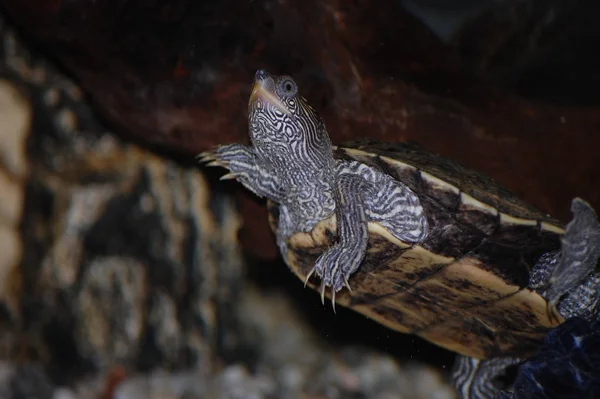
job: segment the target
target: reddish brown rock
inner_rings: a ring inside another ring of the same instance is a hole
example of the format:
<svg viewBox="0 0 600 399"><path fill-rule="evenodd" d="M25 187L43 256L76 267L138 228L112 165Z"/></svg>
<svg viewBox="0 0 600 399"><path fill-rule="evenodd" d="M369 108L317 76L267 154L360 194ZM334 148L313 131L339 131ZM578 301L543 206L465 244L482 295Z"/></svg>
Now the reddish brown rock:
<svg viewBox="0 0 600 399"><path fill-rule="evenodd" d="M581 196L600 209L599 167L600 113L598 107L577 108L524 100L500 88L476 79L471 72L461 69L458 54L441 43L395 1L355 2L290 0L283 2L268 1L192 2L181 0L166 3L133 1L114 6L112 2L42 2L35 0L4 0L5 5L16 22L71 71L91 95L101 113L121 131L156 146L174 148L189 156L216 144L246 140L246 104L253 72L259 67L296 76L304 94L325 117L334 143L365 136L388 141L414 140L433 151L458 160L493 177L531 203L565 221L569 219L568 206L572 197ZM264 207L259 208L244 196L247 247L263 255L275 255L274 243L267 229Z"/></svg>

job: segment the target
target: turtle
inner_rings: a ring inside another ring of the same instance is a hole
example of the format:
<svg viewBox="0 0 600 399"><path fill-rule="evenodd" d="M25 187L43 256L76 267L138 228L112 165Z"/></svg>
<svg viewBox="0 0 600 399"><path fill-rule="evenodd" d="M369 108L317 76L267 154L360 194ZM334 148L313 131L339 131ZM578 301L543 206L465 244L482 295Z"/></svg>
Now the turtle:
<svg viewBox="0 0 600 399"><path fill-rule="evenodd" d="M490 382L502 369L535 353L548 331L574 316L589 317L597 312L600 282L597 265L600 254L600 225L591 206L577 197L572 203L574 218L567 226L522 201L490 178L409 143L389 143L364 140L333 146L323 119L299 92L298 85L291 76L271 74L261 68L256 73L248 105L250 145L234 143L218 146L199 155L200 161L229 170L221 179L234 179L258 196L267 199L269 218L281 255L293 273L333 303L353 309L396 331L417 335L464 357L456 374L455 384L464 397L491 398Z"/></svg>

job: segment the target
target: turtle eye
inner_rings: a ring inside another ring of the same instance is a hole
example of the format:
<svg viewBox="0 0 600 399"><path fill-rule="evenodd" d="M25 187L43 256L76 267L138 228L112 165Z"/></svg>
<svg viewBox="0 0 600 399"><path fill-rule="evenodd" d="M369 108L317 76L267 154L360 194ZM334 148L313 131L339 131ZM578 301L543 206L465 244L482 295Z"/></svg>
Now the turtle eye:
<svg viewBox="0 0 600 399"><path fill-rule="evenodd" d="M298 90L297 85L293 79L288 77L286 77L281 80L279 84L279 88L282 94L288 97L292 97L296 95Z"/></svg>

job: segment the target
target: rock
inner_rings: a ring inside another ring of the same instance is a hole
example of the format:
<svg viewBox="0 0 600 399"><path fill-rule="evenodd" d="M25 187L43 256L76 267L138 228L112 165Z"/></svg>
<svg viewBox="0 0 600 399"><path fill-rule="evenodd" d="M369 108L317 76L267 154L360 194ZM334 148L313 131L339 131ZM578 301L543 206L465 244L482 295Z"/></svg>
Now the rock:
<svg viewBox="0 0 600 399"><path fill-rule="evenodd" d="M231 349L220 345L220 329L236 331L234 318L223 312L237 302L242 273L242 260L237 241L240 220L229 193L212 188L202 171L193 165L183 165L155 154L135 144L123 142L105 128L86 102L77 86L50 63L22 46L17 35L3 24L0 78L1 129L0 152L0 187L5 194L0 207L0 248L3 252L0 268L0 324L0 346L3 359L37 361L55 382L66 382L92 371L102 371L117 363L128 369L151 368L158 364L178 367L199 365L211 369L218 351Z"/></svg>
<svg viewBox="0 0 600 399"><path fill-rule="evenodd" d="M0 362L0 398L5 399L16 399L20 398L37 399L53 399L54 387L44 370L35 364L23 364L18 366L4 362Z"/></svg>

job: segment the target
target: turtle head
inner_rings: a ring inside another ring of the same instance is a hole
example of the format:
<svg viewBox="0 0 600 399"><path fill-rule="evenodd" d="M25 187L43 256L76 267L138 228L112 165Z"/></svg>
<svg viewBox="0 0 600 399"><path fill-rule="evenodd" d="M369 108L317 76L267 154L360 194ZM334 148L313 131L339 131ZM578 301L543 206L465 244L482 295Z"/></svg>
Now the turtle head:
<svg viewBox="0 0 600 399"><path fill-rule="evenodd" d="M261 158L271 158L271 163L278 163L285 162L286 166L293 166L295 161L310 159L316 167L323 167L323 161L328 162L332 153L331 144L323 121L317 113L298 92L298 87L295 81L289 76L274 76L263 70L257 70L255 77L255 81L249 101L249 133L254 147Z"/></svg>

